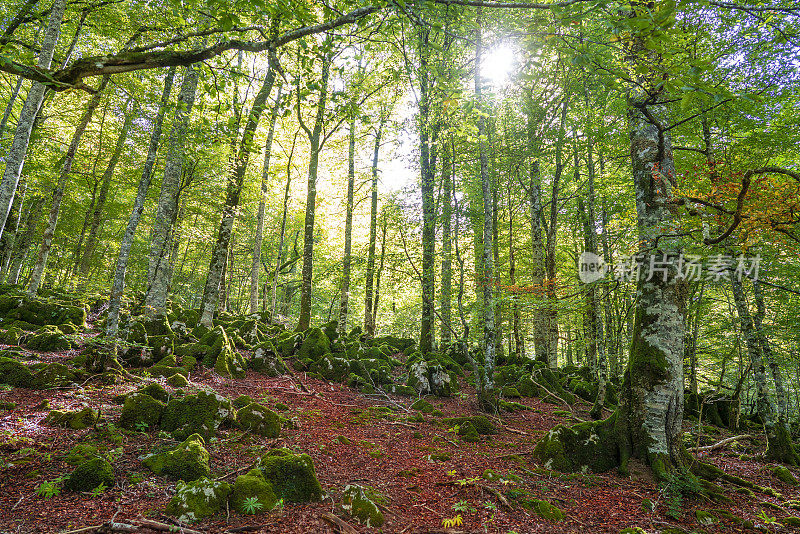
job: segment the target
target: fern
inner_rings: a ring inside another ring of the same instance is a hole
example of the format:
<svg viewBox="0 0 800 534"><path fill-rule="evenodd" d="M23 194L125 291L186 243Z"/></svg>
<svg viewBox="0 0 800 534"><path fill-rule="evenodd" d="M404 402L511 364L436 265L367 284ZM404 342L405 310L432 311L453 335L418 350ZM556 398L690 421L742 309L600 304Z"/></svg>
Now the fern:
<svg viewBox="0 0 800 534"><path fill-rule="evenodd" d="M463 521L462 516L459 514L451 518L445 518L441 521L444 528L451 528L463 525Z"/></svg>
<svg viewBox="0 0 800 534"><path fill-rule="evenodd" d="M245 499L242 505L242 512L249 515L253 515L263 509L264 505L259 500L257 496L253 496Z"/></svg>

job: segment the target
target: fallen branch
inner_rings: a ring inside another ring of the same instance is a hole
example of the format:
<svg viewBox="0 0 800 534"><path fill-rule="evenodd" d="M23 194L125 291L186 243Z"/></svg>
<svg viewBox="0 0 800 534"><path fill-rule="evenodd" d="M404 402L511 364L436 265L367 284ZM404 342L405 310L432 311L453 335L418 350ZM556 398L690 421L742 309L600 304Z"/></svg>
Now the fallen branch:
<svg viewBox="0 0 800 534"><path fill-rule="evenodd" d="M501 427L507 431L513 433L526 436L530 435L529 433L524 431L505 426Z"/></svg>
<svg viewBox="0 0 800 534"><path fill-rule="evenodd" d="M215 479L215 481L222 481L227 479L235 475L243 472L247 472L256 467L260 464L260 457L254 463L242 468L237 469L222 476Z"/></svg>
<svg viewBox="0 0 800 534"><path fill-rule="evenodd" d="M342 534L358 534L358 531L351 525L345 521L338 517L330 513L324 513L321 517L324 521L330 524L334 529L336 531Z"/></svg>
<svg viewBox="0 0 800 534"><path fill-rule="evenodd" d="M495 496L501 504L503 506L509 510L513 509L512 507L504 495L498 490L489 486L480 485L481 489Z"/></svg>
<svg viewBox="0 0 800 534"><path fill-rule="evenodd" d="M140 526L123 523L118 523L110 521L103 524L86 527L68 531L63 531L59 534L74 534L103 533L133 533L142 531ZM189 530L185 532L191 534Z"/></svg>
<svg viewBox="0 0 800 534"><path fill-rule="evenodd" d="M143 527L149 528L154 530L168 532L179 532L183 534L205 534L199 531L180 526L172 525L142 518L139 518L135 520Z"/></svg>
<svg viewBox="0 0 800 534"><path fill-rule="evenodd" d="M711 445L705 446L692 447L687 449L688 451L693 452L708 452L722 448L730 444L741 440L750 439L755 439L755 437L751 435L747 434L748 435L740 435L727 438L720 441Z"/></svg>

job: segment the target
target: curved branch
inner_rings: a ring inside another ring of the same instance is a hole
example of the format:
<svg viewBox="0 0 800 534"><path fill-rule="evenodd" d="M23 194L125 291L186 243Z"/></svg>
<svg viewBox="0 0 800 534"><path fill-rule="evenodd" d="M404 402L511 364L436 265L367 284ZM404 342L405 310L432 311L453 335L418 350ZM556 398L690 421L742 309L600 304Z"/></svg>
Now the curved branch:
<svg viewBox="0 0 800 534"><path fill-rule="evenodd" d="M707 245L711 245L720 243L733 233L733 232L739 225L742 219L742 211L745 197L750 185L750 177L753 171L748 171L742 179L742 187L737 198L737 206L733 216L733 220L730 226L723 234L716 238L705 238L703 242Z"/></svg>

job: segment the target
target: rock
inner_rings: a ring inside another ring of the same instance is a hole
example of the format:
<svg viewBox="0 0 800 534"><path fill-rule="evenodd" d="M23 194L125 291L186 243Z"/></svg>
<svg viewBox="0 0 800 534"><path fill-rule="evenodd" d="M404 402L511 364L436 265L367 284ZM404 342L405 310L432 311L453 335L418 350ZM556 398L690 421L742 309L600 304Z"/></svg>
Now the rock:
<svg viewBox="0 0 800 534"><path fill-rule="evenodd" d="M716 524L718 521L716 517L712 513L702 510L695 510L694 514L697 521L700 525L705 526L710 526Z"/></svg>
<svg viewBox="0 0 800 534"><path fill-rule="evenodd" d="M0 356L0 382L16 387L20 387L24 388L31 387L32 379L32 372L26 365L13 358L5 356ZM7 351L4 351L0 354L13 354Z"/></svg>
<svg viewBox="0 0 800 534"><path fill-rule="evenodd" d="M381 527L384 522L384 517L377 505L368 495L367 491L362 487L358 485L347 485L344 489L342 499L342 506L349 515L368 527Z"/></svg>
<svg viewBox="0 0 800 534"><path fill-rule="evenodd" d="M544 500L532 500L531 503L534 512L542 518L554 521L562 521L565 517L564 512L554 505Z"/></svg>
<svg viewBox="0 0 800 534"><path fill-rule="evenodd" d="M471 421L467 421L460 425L459 426L458 434L464 442L473 443L480 441L479 433Z"/></svg>
<svg viewBox="0 0 800 534"><path fill-rule="evenodd" d="M156 382L153 382L135 392L140 393L146 394L155 399L164 403L168 402L170 399L170 395L163 386Z"/></svg>
<svg viewBox="0 0 800 534"><path fill-rule="evenodd" d="M174 353L174 347L173 336L165 335L153 335L148 337L148 343L151 350L153 360L160 360Z"/></svg>
<svg viewBox="0 0 800 534"><path fill-rule="evenodd" d="M171 432L173 437L178 440L184 440L192 434L197 433L207 440L214 436L220 425L233 422L235 415L234 409L230 401L215 392L202 391L195 395L190 395L180 399L172 399L166 406L161 419L161 429Z"/></svg>
<svg viewBox="0 0 800 534"><path fill-rule="evenodd" d="M323 493L316 475L312 459L306 454L295 454L287 448L279 448L271 451L262 458L261 470L265 477L273 486L276 495L290 502L312 502L321 500Z"/></svg>
<svg viewBox="0 0 800 534"><path fill-rule="evenodd" d="M24 296L3 295L0 299L0 314L6 322L18 320L39 326L52 325L59 325L67 323L81 326L85 324L87 312L85 307L78 306L55 300L48 300L36 298L32 299Z"/></svg>
<svg viewBox="0 0 800 534"><path fill-rule="evenodd" d="M187 483L178 483L175 494L166 507L166 512L175 517L181 522L193 522L211 516L225 508L228 498L232 490L228 483L214 481L207 478L203 478Z"/></svg>
<svg viewBox="0 0 800 534"><path fill-rule="evenodd" d="M26 348L42 352L48 352L68 350L72 347L71 340L64 335L56 326L44 326L36 331L33 335L28 338L25 344Z"/></svg>
<svg viewBox="0 0 800 534"><path fill-rule="evenodd" d="M303 343L303 338L302 334L294 332L286 332L279 335L275 338L274 342L276 349L281 356L285 358L293 356Z"/></svg>
<svg viewBox="0 0 800 534"><path fill-rule="evenodd" d="M79 430L88 428L94 425L97 421L99 417L98 413L90 408L86 407L78 411L65 411L53 410L45 417L42 423L48 426L57 426L69 428L75 430Z"/></svg>
<svg viewBox="0 0 800 534"><path fill-rule="evenodd" d="M443 419L446 426L453 427L457 425L461 427L468 423L472 425L478 434L487 435L497 434L497 430L485 416L473 416L469 417L455 417Z"/></svg>
<svg viewBox="0 0 800 534"><path fill-rule="evenodd" d="M448 397L457 391L457 382L445 368L439 365L429 366L430 387L433 394L442 397Z"/></svg>
<svg viewBox="0 0 800 534"><path fill-rule="evenodd" d="M502 390L502 396L508 398L519 398L522 396L518 389L512 386L505 386Z"/></svg>
<svg viewBox="0 0 800 534"><path fill-rule="evenodd" d="M330 353L330 340L326 334L319 328L311 328L306 331L305 337L299 350L297 356L301 359L307 358L315 361L327 353Z"/></svg>
<svg viewBox="0 0 800 534"><path fill-rule="evenodd" d="M322 326L323 333L324 333L331 343L336 342L339 336L338 329L338 320L332 320Z"/></svg>
<svg viewBox="0 0 800 534"><path fill-rule="evenodd" d="M272 377L283 375L286 371L285 365L271 341L264 341L253 348L253 355L249 363L249 367L254 370Z"/></svg>
<svg viewBox="0 0 800 534"><path fill-rule="evenodd" d="M311 366L311 370L317 372L327 380L341 382L350 374L350 363L347 359L334 356L333 354L326 354Z"/></svg>
<svg viewBox="0 0 800 534"><path fill-rule="evenodd" d="M224 328L219 324L214 330L208 333L201 339L200 344L210 346L209 350L204 354L203 361L204 365L211 367L220 375L232 378L245 378L247 364L243 357L236 351Z"/></svg>
<svg viewBox="0 0 800 534"><path fill-rule="evenodd" d="M93 458L78 465L74 471L67 477L64 483L65 490L80 492L90 491L96 488L102 484L107 487L111 487L115 484L115 479L112 466L109 462L101 458Z"/></svg>
<svg viewBox="0 0 800 534"><path fill-rule="evenodd" d="M47 364L39 363L31 366L30 368L33 373L31 377L30 387L36 389L43 389L52 387L63 386L74 384L78 381L78 373L64 365L59 363L51 363Z"/></svg>
<svg viewBox="0 0 800 534"><path fill-rule="evenodd" d="M0 343L8 345L18 345L21 339L24 334L23 330L17 327L11 327L5 330L0 330Z"/></svg>
<svg viewBox="0 0 800 534"><path fill-rule="evenodd" d="M160 401L145 393L136 392L126 396L119 421L119 426L128 430L152 430L158 427L162 415L165 408L164 402Z"/></svg>
<svg viewBox="0 0 800 534"><path fill-rule="evenodd" d="M173 450L147 456L142 460L145 466L158 475L164 475L176 479L190 482L210 475L209 454L205 447L205 442L199 434L193 434Z"/></svg>
<svg viewBox="0 0 800 534"><path fill-rule="evenodd" d="M236 417L236 426L241 429L249 431L268 438L275 438L279 437L281 424L279 417L276 413L262 405L257 403L251 403L237 411Z"/></svg>
<svg viewBox="0 0 800 534"><path fill-rule="evenodd" d="M177 373L166 379L167 384L174 388L182 388L188 386L189 382L186 377L181 374Z"/></svg>
<svg viewBox="0 0 800 534"><path fill-rule="evenodd" d="M93 445L85 443L77 443L64 457L66 463L73 466L77 466L89 460L100 457L100 455L97 447Z"/></svg>
<svg viewBox="0 0 800 534"><path fill-rule="evenodd" d="M784 466L776 466L772 471L773 475L777 478L782 482L789 485L794 486L798 486L798 481L789 469Z"/></svg>
<svg viewBox="0 0 800 534"><path fill-rule="evenodd" d="M420 395L423 395L431 393L431 386L428 377L428 366L426 361L422 360L410 365L407 382L407 386L414 388Z"/></svg>
<svg viewBox="0 0 800 534"><path fill-rule="evenodd" d="M265 512L272 510L276 504L277 500L272 484L265 479L262 472L258 469L253 469L246 474L238 476L233 486L231 497L231 507L235 510L242 513L250 513L244 507L245 502L254 498L262 506L257 510Z"/></svg>
<svg viewBox="0 0 800 534"><path fill-rule="evenodd" d="M417 410L423 413L429 414L433 412L435 408L432 404L424 399L420 398L411 405L411 409Z"/></svg>
<svg viewBox="0 0 800 534"><path fill-rule="evenodd" d="M233 400L232 404L237 410L242 408L254 402L255 402L250 396L246 395L242 395Z"/></svg>

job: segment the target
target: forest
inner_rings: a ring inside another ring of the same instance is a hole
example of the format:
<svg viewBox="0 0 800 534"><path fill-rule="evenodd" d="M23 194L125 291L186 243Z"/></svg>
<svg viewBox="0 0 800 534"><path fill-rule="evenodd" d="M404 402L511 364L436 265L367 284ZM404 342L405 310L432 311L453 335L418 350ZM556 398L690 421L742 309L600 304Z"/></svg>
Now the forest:
<svg viewBox="0 0 800 534"><path fill-rule="evenodd" d="M276 532L711 534L729 532L791 532L800 527L800 329L796 322L800 293L800 6L785 0L0 0L0 533Z"/></svg>

